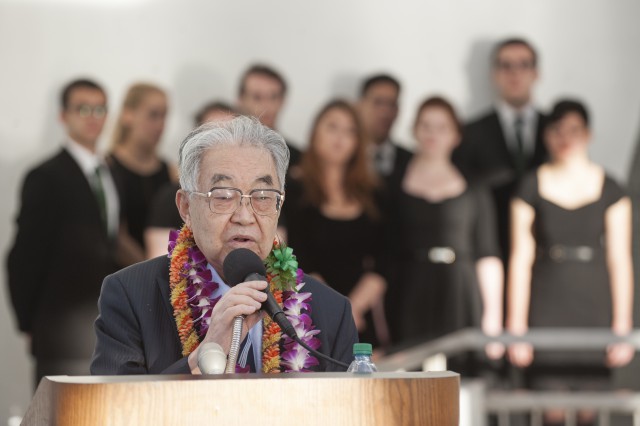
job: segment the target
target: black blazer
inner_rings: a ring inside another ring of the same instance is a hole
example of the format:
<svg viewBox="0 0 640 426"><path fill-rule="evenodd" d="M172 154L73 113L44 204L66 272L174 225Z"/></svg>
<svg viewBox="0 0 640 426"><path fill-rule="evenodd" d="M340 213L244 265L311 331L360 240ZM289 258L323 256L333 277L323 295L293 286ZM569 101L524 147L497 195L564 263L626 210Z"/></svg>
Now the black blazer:
<svg viewBox="0 0 640 426"><path fill-rule="evenodd" d="M453 153L453 162L462 172L470 182L485 184L491 188L496 207L499 240L504 260L509 254L509 203L521 176L517 175L516 166L512 155L510 154L497 112L493 110L480 118L465 125L461 144ZM527 162L526 171L532 170L546 161L547 153L543 140L543 132L546 120L545 116L538 111L538 116L534 152Z"/></svg>
<svg viewBox="0 0 640 426"><path fill-rule="evenodd" d="M99 205L87 179L79 166L67 151L63 149L58 154L31 170L26 176L22 189L20 211L17 220L18 231L7 261L9 290L19 329L32 335L32 352L36 357L63 358L90 358L94 339L91 325L97 314L96 304L103 278L116 270L114 258L114 244L109 238L100 218Z"/></svg>
<svg viewBox="0 0 640 426"><path fill-rule="evenodd" d="M190 374L187 357L182 356L180 342L170 300L169 273L169 260L163 256L131 266L107 277L104 281L99 302L100 314L95 323L97 342L90 372L97 375L158 374ZM357 334L348 299L309 276L305 276L305 284L303 291L312 293L312 322L321 332L316 337L321 340L320 352L347 363L351 362L353 345L357 340ZM339 371L344 370L319 358L320 365L312 369L318 371Z"/></svg>
<svg viewBox="0 0 640 426"><path fill-rule="evenodd" d="M493 186L515 178L516 167L512 156L509 151L506 139L501 126L497 112L494 110L476 120L471 122L464 126L462 143L454 152L453 157L454 162L466 176L485 181ZM543 141L543 134L546 118L542 113L538 113L534 152L527 164L527 170L531 170L546 161L547 153Z"/></svg>

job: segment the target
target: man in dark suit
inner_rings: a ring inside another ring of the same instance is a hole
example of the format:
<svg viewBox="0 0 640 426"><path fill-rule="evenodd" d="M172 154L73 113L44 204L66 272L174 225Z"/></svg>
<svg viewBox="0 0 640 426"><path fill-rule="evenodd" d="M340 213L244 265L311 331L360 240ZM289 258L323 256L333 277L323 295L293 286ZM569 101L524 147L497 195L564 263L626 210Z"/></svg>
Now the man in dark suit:
<svg viewBox="0 0 640 426"><path fill-rule="evenodd" d="M218 343L225 354L229 354L234 317L244 316L240 367L261 372L266 354L265 326L261 304L266 298L267 281L248 281L229 288L225 282L223 264L228 254L236 248L247 248L265 260L272 251L283 195L289 152L282 137L255 119L240 116L231 120L215 121L193 131L181 144L179 158L181 187L175 199L186 226L170 256L177 260L172 268L182 268L196 261L203 269L198 272L171 270L165 255L130 267L105 278L99 302L100 315L96 321L97 344L91 369L93 374L137 374L200 373L197 354L204 343ZM346 363L351 360L353 343L358 339L348 299L316 280L304 275L302 292L311 294L310 307L305 308L315 329L320 352ZM283 337L277 340L282 359L277 370L287 370L284 352L292 349ZM308 363L311 370L340 370L337 366L318 359L318 364ZM300 356L295 359L301 365L310 360L307 352L296 350ZM195 247L187 251L182 247L186 237ZM205 294L196 289L200 287L216 289ZM291 302L293 293L282 296ZM193 318L185 322L180 318Z"/></svg>
<svg viewBox="0 0 640 426"><path fill-rule="evenodd" d="M389 191L394 191L400 186L407 166L412 156L411 152L393 142L390 136L392 127L398 115L398 103L401 87L399 81L393 77L385 74L377 74L369 77L363 81L360 92L360 97L358 103L358 109L362 124L372 149L373 159L375 170L384 181Z"/></svg>
<svg viewBox="0 0 640 426"><path fill-rule="evenodd" d="M242 76L238 90L237 107L240 112L247 115L258 117L262 124L272 129L277 131L277 119L284 105L287 89L287 85L285 80L282 75L272 68L266 65L260 64L254 64L247 69ZM301 158L301 151L287 141L287 145L290 152L290 169L294 168L299 162Z"/></svg>
<svg viewBox="0 0 640 426"><path fill-rule="evenodd" d="M100 86L90 80L76 80L67 85L62 92L60 119L66 129L67 137L62 150L27 173L22 189L20 210L17 220L18 229L14 244L8 256L8 280L12 303L20 331L30 337L31 350L36 362L36 384L45 375L85 375L89 373L89 366L95 339L91 325L97 314L96 304L102 279L116 269L114 251L119 212L117 194L108 169L96 152L96 144L106 119L106 94Z"/></svg>
<svg viewBox="0 0 640 426"><path fill-rule="evenodd" d="M453 156L454 163L460 168L470 182L479 182L489 185L493 192L498 220L499 240L504 260L508 259L509 249L509 201L520 179L524 174L540 165L546 158L546 150L542 140L545 116L534 107L532 100L532 91L538 76L538 59L536 49L524 39L508 39L498 43L493 52L493 81L497 91L498 99L494 107L484 115L466 125L463 130L463 140Z"/></svg>

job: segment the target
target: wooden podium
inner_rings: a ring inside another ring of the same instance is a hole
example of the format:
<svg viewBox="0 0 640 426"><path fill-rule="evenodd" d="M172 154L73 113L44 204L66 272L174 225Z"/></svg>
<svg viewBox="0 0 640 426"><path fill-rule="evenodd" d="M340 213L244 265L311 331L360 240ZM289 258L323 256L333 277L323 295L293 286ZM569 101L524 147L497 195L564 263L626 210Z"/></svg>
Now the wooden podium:
<svg viewBox="0 0 640 426"><path fill-rule="evenodd" d="M42 380L24 418L24 425L187 425L207 424L224 425L385 425L415 425L458 426L459 408L459 375L449 372L437 372L429 373L377 373L362 376L344 373L304 373L273 375L247 374L196 376L185 375L169 376L105 376L85 377L51 376Z"/></svg>

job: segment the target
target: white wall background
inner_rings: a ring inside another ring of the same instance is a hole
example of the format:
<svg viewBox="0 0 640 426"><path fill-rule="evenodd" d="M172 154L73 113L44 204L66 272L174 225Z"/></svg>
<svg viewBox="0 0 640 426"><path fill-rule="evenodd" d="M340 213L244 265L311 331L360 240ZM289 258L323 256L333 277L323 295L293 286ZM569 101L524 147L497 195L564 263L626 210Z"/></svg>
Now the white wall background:
<svg viewBox="0 0 640 426"><path fill-rule="evenodd" d="M189 129L194 111L211 98L233 101L240 72L254 61L266 61L282 71L292 87L279 128L303 148L312 116L326 100L336 95L354 97L360 77L373 72L386 71L398 76L403 84L401 114L394 130L398 139L411 147L410 125L416 107L426 95L441 93L454 101L465 118L476 114L491 103L491 87L488 82L488 54L494 40L513 35L528 37L541 51L541 77L536 94L537 103L546 109L558 96L571 95L584 99L591 108L595 133L592 156L624 181L640 126L640 24L640 2L633 0L553 0L415 1L329 0L320 1L278 0L0 0L0 195L0 255L4 257L13 239L19 186L26 169L58 148L63 133L56 119L59 88L70 79L85 75L101 80L109 92L112 123L127 85L141 79L161 84L170 92L171 110L162 151L173 160L179 142ZM6 288L4 267L0 276L0 425L12 411L24 411L31 396L31 366L25 342L16 333Z"/></svg>

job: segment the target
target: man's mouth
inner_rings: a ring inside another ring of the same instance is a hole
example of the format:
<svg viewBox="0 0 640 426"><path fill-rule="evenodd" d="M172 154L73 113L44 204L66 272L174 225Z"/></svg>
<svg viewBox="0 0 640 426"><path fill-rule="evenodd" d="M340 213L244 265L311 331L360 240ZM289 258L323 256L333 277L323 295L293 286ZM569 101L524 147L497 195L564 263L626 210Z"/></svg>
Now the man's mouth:
<svg viewBox="0 0 640 426"><path fill-rule="evenodd" d="M253 242L254 240L254 239L248 236L240 235L232 238L231 241L238 243L246 243Z"/></svg>

